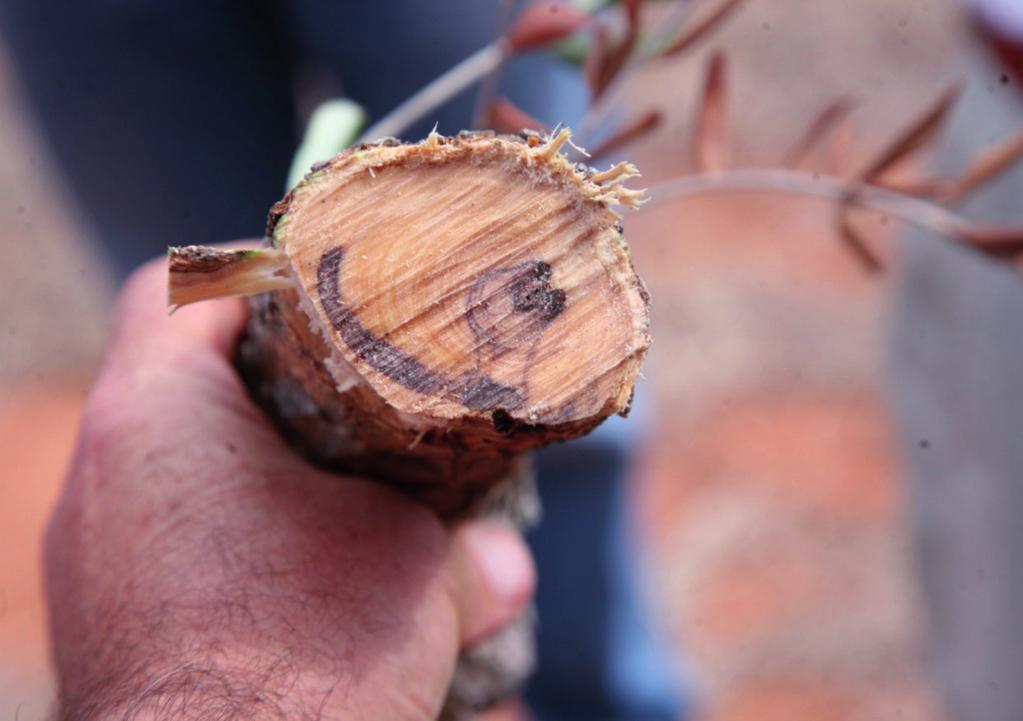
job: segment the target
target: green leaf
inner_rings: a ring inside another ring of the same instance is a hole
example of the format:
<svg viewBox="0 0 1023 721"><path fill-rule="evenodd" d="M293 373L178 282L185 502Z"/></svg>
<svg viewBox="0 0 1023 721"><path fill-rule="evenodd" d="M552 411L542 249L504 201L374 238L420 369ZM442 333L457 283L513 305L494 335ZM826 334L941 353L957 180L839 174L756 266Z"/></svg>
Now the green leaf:
<svg viewBox="0 0 1023 721"><path fill-rule="evenodd" d="M288 176L286 190L290 189L297 185L315 163L328 160L354 142L365 124L367 117L365 112L358 104L346 99L334 99L322 103L311 115L302 141L295 153Z"/></svg>

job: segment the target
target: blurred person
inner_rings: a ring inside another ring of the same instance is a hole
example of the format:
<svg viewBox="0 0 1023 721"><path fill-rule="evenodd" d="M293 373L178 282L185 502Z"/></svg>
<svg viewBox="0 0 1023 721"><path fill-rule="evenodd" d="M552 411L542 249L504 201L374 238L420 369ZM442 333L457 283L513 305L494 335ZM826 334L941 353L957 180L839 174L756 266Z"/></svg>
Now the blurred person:
<svg viewBox="0 0 1023 721"><path fill-rule="evenodd" d="M12 51L27 97L62 169L96 229L111 265L122 274L171 245L212 243L260 234L269 207L279 198L301 125L300 115L313 100L344 93L377 119L434 77L493 39L499 3L462 0L441 3L403 2L202 2L6 0L0 4L0 26ZM629 524L626 481L643 422L641 402L634 418L609 420L589 438L539 453L538 470L546 520L530 536L539 572L539 667L528 694L540 719L630 719L634 721L667 721L681 718L685 710L672 663L645 623L639 581L642 565ZM504 92L536 115L570 124L579 117L586 93L575 73L551 59L537 56L515 60L504 76ZM114 583L85 575L117 572L117 566L80 566L56 560L82 540L60 526L68 515L58 515L50 537L51 596L58 667L62 672L98 657L67 644L76 612L82 624L90 617L66 595L77 592L74 583ZM409 138L423 137L437 121L442 134L470 126L474 94L467 91L407 132ZM112 402L86 418L83 434L88 439L91 423L107 424L104 413L117 417ZM126 486L125 507L148 502L134 486ZM131 543L106 526L109 537L93 529L103 543ZM87 446L78 462L92 464ZM151 618L149 624L173 623L174 619ZM62 509L76 504L66 494ZM73 473L68 493L79 483Z"/></svg>

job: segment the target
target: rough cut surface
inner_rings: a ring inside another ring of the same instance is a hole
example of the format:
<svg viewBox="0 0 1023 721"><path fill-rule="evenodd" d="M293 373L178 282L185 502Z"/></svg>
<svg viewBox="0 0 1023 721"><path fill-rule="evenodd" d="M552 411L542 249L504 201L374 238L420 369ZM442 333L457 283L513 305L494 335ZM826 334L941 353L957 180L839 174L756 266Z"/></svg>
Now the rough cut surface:
<svg viewBox="0 0 1023 721"><path fill-rule="evenodd" d="M423 498L445 515L461 514L493 484L519 471L522 451L585 434L612 413L625 413L649 340L647 295L633 269L613 204L634 205L639 194L620 185L636 171L626 163L601 173L568 162L560 152L569 137L566 131L549 139L470 134L448 139L434 135L412 146L391 140L350 149L315 170L271 212L268 233L277 252L286 254L295 286L255 297L249 330L240 352L241 365L254 389L294 441L321 463L384 478Z"/></svg>

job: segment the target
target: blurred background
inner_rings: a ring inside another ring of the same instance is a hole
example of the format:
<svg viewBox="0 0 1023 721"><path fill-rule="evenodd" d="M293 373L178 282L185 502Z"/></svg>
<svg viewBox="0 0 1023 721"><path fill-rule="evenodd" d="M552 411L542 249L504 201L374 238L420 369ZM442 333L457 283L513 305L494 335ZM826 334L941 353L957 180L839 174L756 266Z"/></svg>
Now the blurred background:
<svg viewBox="0 0 1023 721"><path fill-rule="evenodd" d="M835 233L834 207L822 202L751 191L652 204L624 220L636 265L652 292L655 341L644 382L654 410L634 481L635 523L653 559L648 573L660 633L677 654L694 690L694 718L714 721L1023 719L1023 625L1015 615L1023 599L1023 574L1014 558L1023 534L1017 527L1023 471L1023 390L1017 369L1023 342L1023 296L1015 269L878 214L859 219L860 232L886 261L882 274L866 274ZM821 172L849 169L887 144L956 78L967 87L939 142L915 161L919 166L955 174L986 149L1023 128L1020 83L1010 60L1016 3L981 23L976 4L945 0L748 0L720 30L685 54L645 67L630 80L624 107L661 110L664 122L621 152L640 167L648 186L692 171L693 118L709 53L722 48L729 55L729 106L734 165L774 166L828 100L849 92L859 101L840 159L822 151L809 162ZM41 134L8 52L0 49L0 408L0 718L43 719L53 708L39 567L39 535L71 453L79 411L101 354L119 266L97 244L88 209L62 184L60 164ZM965 206L965 215L1023 226L1022 174L1013 170Z"/></svg>

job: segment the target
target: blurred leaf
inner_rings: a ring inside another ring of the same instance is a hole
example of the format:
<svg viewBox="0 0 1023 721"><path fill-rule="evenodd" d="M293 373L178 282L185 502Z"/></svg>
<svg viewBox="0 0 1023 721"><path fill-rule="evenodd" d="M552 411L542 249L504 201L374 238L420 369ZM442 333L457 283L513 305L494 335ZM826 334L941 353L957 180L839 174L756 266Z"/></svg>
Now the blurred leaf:
<svg viewBox="0 0 1023 721"><path fill-rule="evenodd" d="M599 158L648 133L660 125L663 119L663 114L656 110L650 110L622 126L593 150L591 154L591 159Z"/></svg>
<svg viewBox="0 0 1023 721"><path fill-rule="evenodd" d="M860 178L865 181L873 181L896 164L933 140L945 119L961 93L962 86L959 82L947 89L929 108L871 162L860 174Z"/></svg>
<svg viewBox="0 0 1023 721"><path fill-rule="evenodd" d="M932 198L948 204L957 204L1016 165L1023 156L1023 132L981 155L961 178L935 177L897 178L879 178L874 183L889 190L919 197Z"/></svg>
<svg viewBox="0 0 1023 721"><path fill-rule="evenodd" d="M962 235L961 240L973 246L979 250L991 256L1004 259L1018 257L1023 251L1023 227L999 226L970 226L961 231Z"/></svg>
<svg viewBox="0 0 1023 721"><path fill-rule="evenodd" d="M859 103L857 99L849 95L845 95L837 98L824 107L809 125L804 133L788 152L785 157L784 163L787 167L798 168L806 161L811 152L849 116Z"/></svg>
<svg viewBox="0 0 1023 721"><path fill-rule="evenodd" d="M854 126L850 116L846 116L839 121L832 134L832 138L827 150L829 172L841 176L845 176L851 167L853 146Z"/></svg>
<svg viewBox="0 0 1023 721"><path fill-rule="evenodd" d="M532 130L538 132L542 132L548 129L541 122L521 109L508 99L504 98L499 98L490 105L485 116L485 124L499 133L509 133L516 134L524 130Z"/></svg>
<svg viewBox="0 0 1023 721"><path fill-rule="evenodd" d="M678 36L669 42L660 54L665 57L680 54L713 31L739 7L744 0L720 0L717 6L704 17L695 22L691 26L682 28Z"/></svg>
<svg viewBox="0 0 1023 721"><path fill-rule="evenodd" d="M556 41L566 38L584 27L591 19L588 14L571 5L553 2L537 2L529 5L519 16L507 36L512 52L522 52L545 47Z"/></svg>
<svg viewBox="0 0 1023 721"><path fill-rule="evenodd" d="M623 0L622 4L626 21L624 33L620 39L612 42L609 31L603 24L599 27L586 62L586 74L594 98L598 98L611 84L628 60L637 45L640 28L640 16L643 0Z"/></svg>
<svg viewBox="0 0 1023 721"><path fill-rule="evenodd" d="M639 34L641 19L642 8L644 0L621 0L625 10L627 26L627 35L633 37L633 42Z"/></svg>
<svg viewBox="0 0 1023 721"><path fill-rule="evenodd" d="M293 188L306 174L314 164L331 158L356 140L367 119L365 112L358 104L346 99L336 99L326 101L317 107L310 117L302 140L293 158L287 180L286 190Z"/></svg>
<svg viewBox="0 0 1023 721"><path fill-rule="evenodd" d="M931 198L944 197L951 193L957 182L951 179L943 178L918 177L914 178L879 178L873 184L877 186L903 194L924 198Z"/></svg>
<svg viewBox="0 0 1023 721"><path fill-rule="evenodd" d="M585 33L581 34L577 33L555 43L552 49L557 56L566 62L576 66L583 66L589 52L592 40Z"/></svg>
<svg viewBox="0 0 1023 721"><path fill-rule="evenodd" d="M615 50L608 57L603 70L603 80L602 87L607 88L625 65L636 47L640 32L641 13L643 0L622 0L626 18L626 28L624 37L616 46Z"/></svg>
<svg viewBox="0 0 1023 721"><path fill-rule="evenodd" d="M598 97L603 89L601 84L608 43L608 29L602 25L598 25L592 39L584 64L583 73L589 87L594 98Z"/></svg>
<svg viewBox="0 0 1023 721"><path fill-rule="evenodd" d="M702 172L725 170L730 164L730 150L728 134L727 89L727 65L725 55L720 51L716 51L709 60L706 71L703 94L698 107L694 133L693 150L694 165Z"/></svg>
<svg viewBox="0 0 1023 721"><path fill-rule="evenodd" d="M1004 142L982 155L964 175L961 179L955 182L942 199L950 203L958 203L1017 164L1023 154L1023 132L1014 137Z"/></svg>
<svg viewBox="0 0 1023 721"><path fill-rule="evenodd" d="M851 224L848 212L849 208L848 204L844 204L839 207L836 220L837 230L843 242L867 272L876 273L883 269L882 263Z"/></svg>

